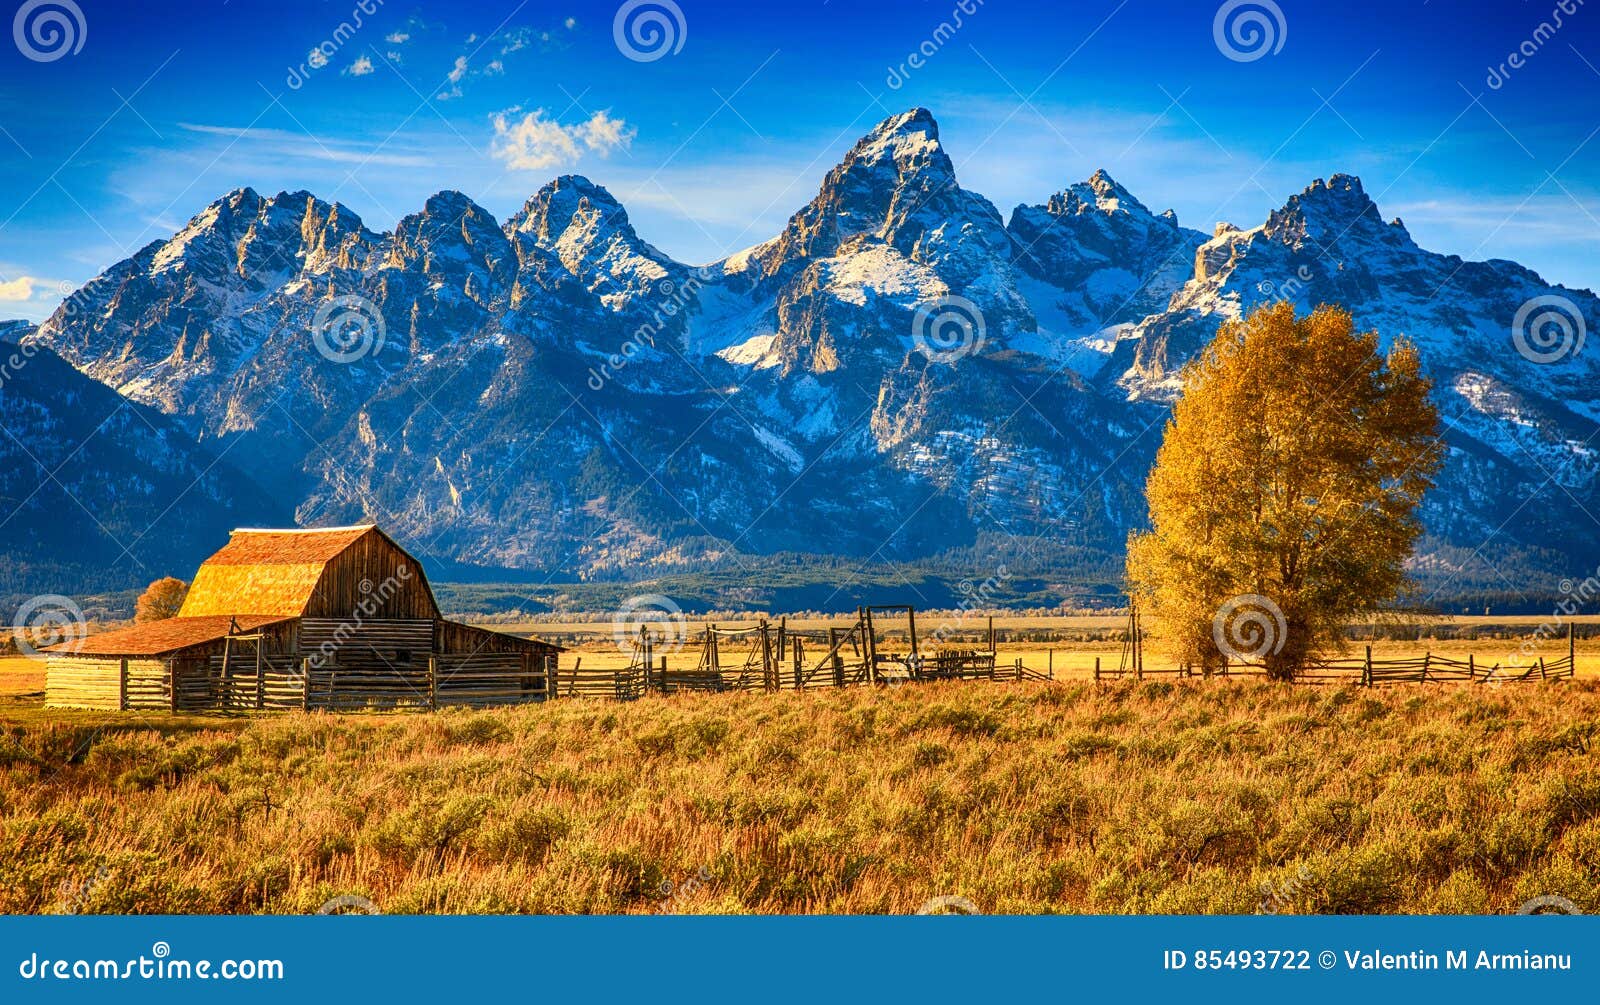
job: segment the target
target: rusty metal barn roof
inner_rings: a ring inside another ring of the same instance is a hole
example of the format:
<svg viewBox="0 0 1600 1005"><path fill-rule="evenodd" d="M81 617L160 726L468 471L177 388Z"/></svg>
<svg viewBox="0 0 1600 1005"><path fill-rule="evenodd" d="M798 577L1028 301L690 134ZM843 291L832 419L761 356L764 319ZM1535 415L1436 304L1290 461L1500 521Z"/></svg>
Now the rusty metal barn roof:
<svg viewBox="0 0 1600 1005"><path fill-rule="evenodd" d="M223 615L245 612L256 615L295 616L303 614L328 563L366 534L383 532L370 525L316 529L239 529L232 532L228 544L205 561L198 570L179 614L184 617Z"/></svg>
<svg viewBox="0 0 1600 1005"><path fill-rule="evenodd" d="M41 652L58 656L82 655L87 656L143 657L160 656L193 646L222 639L236 622L239 631L249 631L288 619L270 615L240 615L236 617L219 616L178 617L126 627L62 643L46 648Z"/></svg>

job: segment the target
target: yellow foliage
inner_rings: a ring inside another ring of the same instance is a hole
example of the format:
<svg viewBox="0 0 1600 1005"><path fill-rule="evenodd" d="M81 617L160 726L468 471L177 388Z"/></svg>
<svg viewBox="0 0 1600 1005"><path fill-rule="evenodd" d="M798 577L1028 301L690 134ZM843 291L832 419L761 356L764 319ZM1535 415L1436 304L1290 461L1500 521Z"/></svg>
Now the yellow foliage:
<svg viewBox="0 0 1600 1005"><path fill-rule="evenodd" d="M1317 652L1337 647L1344 624L1397 597L1407 582L1402 566L1421 530L1416 510L1442 459L1436 412L1414 348L1398 339L1385 357L1377 332L1356 332L1349 312L1327 305L1300 319L1289 303L1277 303L1223 326L1213 343L1191 364L1146 488L1152 529L1129 540L1129 588L1151 614L1178 659L1203 666L1243 657L1264 662L1273 676L1288 677Z"/></svg>

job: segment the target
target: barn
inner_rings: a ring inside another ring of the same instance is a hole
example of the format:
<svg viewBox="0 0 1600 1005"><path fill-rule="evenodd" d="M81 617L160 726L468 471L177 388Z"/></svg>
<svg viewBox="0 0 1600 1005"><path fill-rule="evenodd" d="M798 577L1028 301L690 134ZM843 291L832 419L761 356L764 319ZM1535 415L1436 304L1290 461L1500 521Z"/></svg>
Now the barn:
<svg viewBox="0 0 1600 1005"><path fill-rule="evenodd" d="M177 617L97 634L47 649L46 704L56 707L186 711L426 709L450 705L485 705L540 700L553 695L558 646L443 619L420 563L375 525L314 529L242 529L233 531L227 544L202 564Z"/></svg>

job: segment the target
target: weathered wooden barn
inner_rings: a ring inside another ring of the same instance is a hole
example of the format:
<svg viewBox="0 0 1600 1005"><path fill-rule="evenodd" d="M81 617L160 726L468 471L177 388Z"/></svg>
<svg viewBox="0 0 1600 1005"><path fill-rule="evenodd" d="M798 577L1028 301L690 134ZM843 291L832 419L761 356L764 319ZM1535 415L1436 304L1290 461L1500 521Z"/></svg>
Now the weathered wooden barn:
<svg viewBox="0 0 1600 1005"><path fill-rule="evenodd" d="M201 564L177 617L93 635L48 649L46 704L61 707L188 710L437 708L444 705L499 704L543 699L553 693L558 646L443 619L420 563L374 525L308 530L235 530L226 546Z"/></svg>

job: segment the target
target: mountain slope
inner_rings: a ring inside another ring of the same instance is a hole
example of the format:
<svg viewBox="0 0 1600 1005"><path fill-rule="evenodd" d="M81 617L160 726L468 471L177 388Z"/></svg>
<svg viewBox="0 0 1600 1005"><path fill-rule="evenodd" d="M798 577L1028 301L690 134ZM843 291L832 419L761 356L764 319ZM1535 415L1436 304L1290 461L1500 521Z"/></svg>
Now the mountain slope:
<svg viewBox="0 0 1600 1005"><path fill-rule="evenodd" d="M0 574L0 594L60 590L66 569L76 590L118 587L171 574L187 577L233 526L283 520L287 514L264 500L262 491L227 462L197 445L170 419L81 374L43 346L12 341L32 326L0 325L0 469L7 473L0 491L0 534L5 542Z"/></svg>
<svg viewBox="0 0 1600 1005"><path fill-rule="evenodd" d="M1531 271L1507 261L1470 262L1418 248L1400 220L1385 222L1357 178L1336 174L1294 196L1262 225L1246 232L1225 225L1197 251L1193 278L1175 293L1167 310L1140 320L1105 371L1104 390L1136 400L1168 401L1179 391L1179 368L1208 342L1219 324L1267 300L1288 299L1307 312L1320 302L1344 305L1362 328L1377 329L1387 342L1402 336L1417 344L1446 425L1447 464L1424 509L1428 529L1441 540L1488 546L1480 557L1525 547L1593 556L1600 551L1600 526L1587 514L1600 511L1596 442L1600 435L1600 365L1593 354L1562 350L1558 328L1549 329L1557 343L1541 355L1534 334L1539 308L1527 313L1521 350L1515 331L1523 306L1550 299L1568 317L1600 318L1600 301L1592 293L1551 286Z"/></svg>
<svg viewBox="0 0 1600 1005"><path fill-rule="evenodd" d="M626 578L653 571L741 568L746 556L795 552L833 556L853 566L961 553L969 563L1061 564L1115 553L1144 516L1142 488L1181 369L1226 320L1268 299L1347 304L1360 325L1417 341L1449 422L1450 462L1427 506L1428 545L1417 566L1447 579L1508 549L1548 567L1594 565L1596 387L1592 355L1539 364L1517 351L1510 333L1521 304L1557 296L1600 318L1594 295L1552 287L1513 262L1471 263L1419 249L1399 221L1385 222L1354 177L1313 184L1251 231L1220 225L1210 239L1147 207L1103 171L1009 217L960 184L931 113L917 108L887 119L862 138L771 240L702 268L675 261L637 234L624 208L603 186L570 174L548 183L503 225L462 193L441 192L385 234L307 193L230 192L175 235L106 270L26 340L161 413L206 450L225 451L304 524L378 519L420 551L466 565L559 577Z"/></svg>

